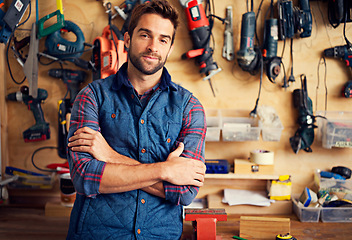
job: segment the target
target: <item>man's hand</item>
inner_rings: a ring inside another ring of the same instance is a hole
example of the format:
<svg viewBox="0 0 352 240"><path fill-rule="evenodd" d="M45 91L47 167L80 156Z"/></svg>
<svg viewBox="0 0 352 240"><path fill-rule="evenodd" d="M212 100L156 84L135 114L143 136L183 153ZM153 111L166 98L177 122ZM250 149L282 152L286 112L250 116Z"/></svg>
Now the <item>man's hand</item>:
<svg viewBox="0 0 352 240"><path fill-rule="evenodd" d="M101 134L101 133L92 129L88 127L84 127L79 129L75 132L73 136L68 139L69 140L68 147L73 151L82 152L86 152L90 154L98 160L106 162L115 163L118 158L123 156L112 149Z"/></svg>
<svg viewBox="0 0 352 240"><path fill-rule="evenodd" d="M180 157L184 149L184 145L181 141L178 146L176 150L170 153L165 163L164 174L165 180L173 184L178 185L191 185L199 187L203 186L205 173L206 169L205 164L201 161L196 160L182 157Z"/></svg>

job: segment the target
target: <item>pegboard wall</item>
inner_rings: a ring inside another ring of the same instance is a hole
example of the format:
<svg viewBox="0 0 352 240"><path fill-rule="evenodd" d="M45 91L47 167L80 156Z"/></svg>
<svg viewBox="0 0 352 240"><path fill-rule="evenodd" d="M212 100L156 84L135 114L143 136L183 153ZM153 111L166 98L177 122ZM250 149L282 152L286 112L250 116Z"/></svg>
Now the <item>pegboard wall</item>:
<svg viewBox="0 0 352 240"><path fill-rule="evenodd" d="M275 174L291 174L294 193L300 193L305 186L310 185L313 180L313 171L317 168L328 170L337 165L352 167L352 150L348 148L339 148L325 149L317 136L312 146L313 152L308 154L302 150L297 154L292 151L289 141L297 129L297 110L293 107L292 90L301 88L300 75L305 74L307 78L308 95L312 99L314 112L323 110L352 112L352 99L341 97L341 88L352 77L346 64L340 59L326 59L326 65L321 58L324 49L344 45L343 24L334 29L328 22L327 1L310 1L312 17L312 35L306 38L294 37L292 50L293 62L293 74L296 80L283 89L283 68L275 83L270 82L264 73L263 77L259 106L271 106L276 110L284 128L279 142L266 142L261 138L257 141L235 142L206 142L206 159L226 159L231 162L236 158L248 159L251 149L265 149L275 152ZM211 45L214 50L214 59L222 70L211 79L217 96L214 97L207 81L203 81L204 75L200 74L194 60L182 60L180 56L192 48L192 44L187 27L187 21L183 10L178 1L170 1L180 11L180 25L176 36L174 49L166 65L175 82L190 90L201 102L205 109L230 109L250 111L254 108L259 88L260 74L252 75L240 68L236 59L229 61L222 57L225 25L220 21L214 18L213 35ZM39 74L38 87L48 90L48 97L42 105L45 119L50 125L51 138L45 141L29 143L23 141L22 132L34 124L33 114L25 105L18 102L9 102L5 100L5 95L19 90L20 86L28 84L26 81L20 85L14 83L11 79L7 65L5 46L1 46L2 57L0 62L1 72L1 114L2 172L7 165L36 171L31 162L32 155L36 149L46 146L57 146L58 114L57 102L65 96L67 86L60 80L48 76L48 69L60 67L58 63L47 65L39 64ZM69 20L77 24L83 32L87 43L92 43L94 38L101 35L103 29L108 23L108 16L102 2L93 0L81 0L71 1L63 0L65 20ZM213 10L215 15L224 18L227 6L233 6L233 34L235 55L240 47L242 14L247 12L247 0L224 0L214 1ZM262 1L254 0L254 10L257 14L259 6L261 10L257 20L257 31L259 43L263 41L264 20L271 1L267 0ZM42 150L35 155L35 161L40 168L50 163L61 163L65 161L59 157L56 150ZM286 72L289 76L292 64L290 52L290 41L279 40L278 45L278 56L282 56ZM14 33L19 40L29 35L29 30L36 16L35 0L31 2L31 15L28 22ZM39 12L37 13L40 18L56 10L56 0L39 1ZM24 77L23 70L9 50L8 59L14 78L20 81ZM352 41L352 23L346 23L346 34ZM112 20L119 29L122 25L123 21L119 16ZM39 52L45 51L44 39L40 39ZM112 6L119 6L124 2L119 0L111 0ZM92 81L91 73L87 71L88 76L82 87ZM87 60L91 58L91 52L87 51L81 57ZM80 69L70 62L63 68ZM298 1L293 1L294 6L298 6ZM28 17L28 9L23 18ZM11 1L5 1L8 7Z"/></svg>

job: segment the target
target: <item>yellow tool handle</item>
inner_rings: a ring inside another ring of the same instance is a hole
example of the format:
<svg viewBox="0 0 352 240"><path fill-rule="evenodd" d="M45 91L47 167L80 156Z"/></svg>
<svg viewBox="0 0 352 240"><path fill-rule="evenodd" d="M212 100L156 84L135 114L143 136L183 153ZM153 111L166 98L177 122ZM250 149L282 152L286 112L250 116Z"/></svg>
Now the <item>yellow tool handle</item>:
<svg viewBox="0 0 352 240"><path fill-rule="evenodd" d="M60 13L63 14L63 7L62 0L56 0L57 8L59 11L60 9Z"/></svg>

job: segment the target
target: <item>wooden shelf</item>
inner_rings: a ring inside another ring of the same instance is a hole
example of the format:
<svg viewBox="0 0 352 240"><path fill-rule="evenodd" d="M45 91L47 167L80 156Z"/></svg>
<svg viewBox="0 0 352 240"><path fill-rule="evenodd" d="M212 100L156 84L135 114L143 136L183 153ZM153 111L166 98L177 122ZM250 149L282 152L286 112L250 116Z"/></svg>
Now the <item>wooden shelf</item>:
<svg viewBox="0 0 352 240"><path fill-rule="evenodd" d="M205 177L207 179L250 179L265 180L278 179L279 177L279 175L274 175L276 174L271 175L261 174L239 174L230 173L226 174L206 174Z"/></svg>

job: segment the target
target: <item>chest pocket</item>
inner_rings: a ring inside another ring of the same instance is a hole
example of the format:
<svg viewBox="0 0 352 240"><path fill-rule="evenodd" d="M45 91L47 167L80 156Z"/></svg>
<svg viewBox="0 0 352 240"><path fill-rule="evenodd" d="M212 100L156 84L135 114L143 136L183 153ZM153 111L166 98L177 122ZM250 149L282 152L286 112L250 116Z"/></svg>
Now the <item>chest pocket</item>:
<svg viewBox="0 0 352 240"><path fill-rule="evenodd" d="M150 144L152 154L151 158L154 158L155 161L164 161L176 145L176 141L179 135L180 131L182 127L182 115L174 111L172 115L162 111L160 111L155 115L151 113L148 117L148 132L151 145ZM156 158L153 157L156 156Z"/></svg>
<svg viewBox="0 0 352 240"><path fill-rule="evenodd" d="M123 154L127 152L133 151L131 148L137 147L136 128L134 121L132 117L128 112L118 109L114 110L107 110L100 113L100 118L101 128L102 134L107 141L111 147ZM121 150L124 152L120 152Z"/></svg>

